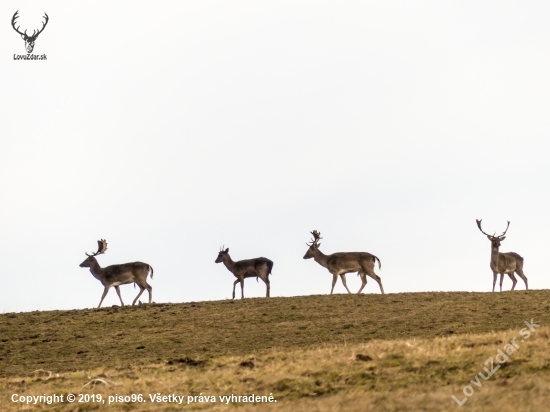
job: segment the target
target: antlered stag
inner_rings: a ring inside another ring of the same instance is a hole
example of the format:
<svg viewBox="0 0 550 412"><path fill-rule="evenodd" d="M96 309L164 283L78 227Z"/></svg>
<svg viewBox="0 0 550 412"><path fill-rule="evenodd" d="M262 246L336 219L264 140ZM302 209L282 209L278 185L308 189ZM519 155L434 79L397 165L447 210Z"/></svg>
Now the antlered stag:
<svg viewBox="0 0 550 412"><path fill-rule="evenodd" d="M381 278L374 273L375 261L378 261L379 269L381 268L380 260L375 256L366 252L343 252L326 255L319 250L320 245L319 240L322 239L319 232L315 230L311 232L314 237L310 243L306 243L309 247L303 258L306 259L312 258L323 267L327 268L333 276L331 294L332 294L339 275L344 286L349 293L351 293L347 286L346 281L345 274L355 272L361 277L362 285L357 293L359 294L367 284L367 275L376 280L380 287L381 293L384 294Z"/></svg>
<svg viewBox="0 0 550 412"><path fill-rule="evenodd" d="M122 306L124 306L119 289L119 285L134 283L139 286L140 291L132 303L133 306L146 288L149 294L149 303L152 303L152 288L146 281L150 271L152 280L153 276L153 268L148 264L141 262L135 262L113 265L101 268L95 257L96 256L105 252L107 248L107 243L104 239L98 240L98 251L92 254L84 253L89 257L80 264L80 267L89 267L92 274L96 279L100 280L104 287L104 291L101 298L98 308L100 307L110 288L114 286L120 300Z"/></svg>
<svg viewBox="0 0 550 412"><path fill-rule="evenodd" d="M506 229L501 235L497 236L488 234L483 231L481 227L481 220L476 220L479 230L491 241L491 252L490 267L493 273L493 287L492 291L494 292L497 276L497 274L500 274L500 291L502 292L503 277L505 273L510 277L513 283L511 291L515 288L517 281L514 275L514 272L524 280L527 290L528 288L528 281L523 272L523 265L524 259L519 254L512 252L500 253L499 249L501 242L506 238L505 235L511 222L508 222Z"/></svg>
<svg viewBox="0 0 550 412"><path fill-rule="evenodd" d="M253 259L241 260L236 262L231 259L228 248L224 250L222 246L215 263L223 263L230 272L237 278L234 283L232 295L233 300L235 297L235 288L238 282L241 284L241 299L244 299L244 279L247 278L254 277L262 279L266 285L266 297L270 297L270 285L269 276L271 273L273 266L273 262L265 257L261 257Z"/></svg>
<svg viewBox="0 0 550 412"><path fill-rule="evenodd" d="M43 18L46 20L42 24L42 28L38 30L33 30L33 34L29 36L26 29L24 32L19 31L20 27L21 26L15 27L16 21L19 17L17 10L13 15L11 23L14 30L19 34L20 34L25 43L25 46L27 53L32 53L34 48L35 42L37 38L42 32L48 23L49 19L48 15L45 12Z"/></svg>

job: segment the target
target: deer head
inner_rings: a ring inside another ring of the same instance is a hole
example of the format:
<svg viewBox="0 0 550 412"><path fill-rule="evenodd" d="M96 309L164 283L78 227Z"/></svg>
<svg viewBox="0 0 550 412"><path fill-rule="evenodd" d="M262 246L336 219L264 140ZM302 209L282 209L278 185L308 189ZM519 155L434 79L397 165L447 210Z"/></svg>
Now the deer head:
<svg viewBox="0 0 550 412"><path fill-rule="evenodd" d="M19 16L18 15L18 10L13 15L11 24L15 31L20 34L25 42L25 46L27 53L32 53L35 43L37 36L43 31L47 24L49 20L48 14L44 13L45 23L44 21L42 27L39 31L33 30L33 35L27 35L27 30L24 32L19 31L19 26L16 28L15 26L16 20Z"/></svg>
<svg viewBox="0 0 550 412"><path fill-rule="evenodd" d="M478 220L476 218L477 225L480 231L487 236L487 237L491 242L493 250L494 249L498 249L500 246L502 241L506 238L505 235L509 227L510 223L510 221L507 222L507 226L505 231L500 235L496 237L496 234L490 235L484 232L481 227L481 223L482 219Z"/></svg>
<svg viewBox="0 0 550 412"><path fill-rule="evenodd" d="M311 239L311 243L307 243L305 244L309 246L309 248L303 258L306 259L313 258L316 252L320 246L319 240L322 239L319 232L316 230L311 231L313 232L309 232L313 235L313 239Z"/></svg>
<svg viewBox="0 0 550 412"><path fill-rule="evenodd" d="M91 255L86 252L84 253L88 256L80 265L80 267L91 267L91 266L95 261L96 263L95 256L102 254L107 250L107 243L105 239L97 240L98 244L98 251L92 254Z"/></svg>
<svg viewBox="0 0 550 412"><path fill-rule="evenodd" d="M217 258L215 261L215 263L220 263L224 261L225 256L227 256L229 251L229 250L227 247L224 251L224 246L222 246L220 250Z"/></svg>

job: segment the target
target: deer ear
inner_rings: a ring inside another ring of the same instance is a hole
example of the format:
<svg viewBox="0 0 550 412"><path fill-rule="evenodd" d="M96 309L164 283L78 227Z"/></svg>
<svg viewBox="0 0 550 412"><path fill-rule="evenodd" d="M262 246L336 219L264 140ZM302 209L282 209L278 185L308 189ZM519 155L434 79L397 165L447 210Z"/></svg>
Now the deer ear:
<svg viewBox="0 0 550 412"><path fill-rule="evenodd" d="M505 239L506 237L505 236L500 239L501 241Z"/></svg>
<svg viewBox="0 0 550 412"><path fill-rule="evenodd" d="M492 241L492 239L490 235L487 235L487 238Z"/></svg>
<svg viewBox="0 0 550 412"><path fill-rule="evenodd" d="M225 251L225 253L228 253L229 249L228 247Z"/></svg>

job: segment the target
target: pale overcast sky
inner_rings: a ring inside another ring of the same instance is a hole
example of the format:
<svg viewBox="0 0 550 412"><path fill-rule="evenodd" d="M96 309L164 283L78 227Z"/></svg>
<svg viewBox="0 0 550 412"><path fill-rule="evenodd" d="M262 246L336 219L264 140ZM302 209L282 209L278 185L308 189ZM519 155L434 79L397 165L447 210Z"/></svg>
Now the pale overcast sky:
<svg viewBox="0 0 550 412"><path fill-rule="evenodd" d="M524 270L532 289L550 288L550 277L546 264L550 241L549 137L550 133L550 3L543 1L223 1L3 1L0 6L0 278L0 312L97 307L103 287L80 263L102 237L108 240L109 250L97 259L102 266L139 260L154 266L153 299L156 303L230 299L234 276L214 261L222 244L229 248L233 260L264 256L274 261L271 296L329 294L332 276L313 260L302 260L313 228L322 232L322 252L367 251L381 258L382 270L377 269L387 293L426 291L491 291L490 242L477 230L475 219L482 218L486 232L503 232L507 220L512 221L501 251L515 251L525 258ZM26 54L23 41L9 23L19 9L21 28L39 28L45 11L51 20L36 41L34 55L47 54L47 61L16 61L13 54ZM265 286L249 278L245 283L246 297L265 296ZM129 284L120 288L126 304L131 303L138 291ZM348 287L357 292L361 282L355 274L348 274ZM364 293L380 293L377 283L370 279ZM103 306L120 303L113 289ZM339 280L335 292L346 292ZM517 290L526 288L518 277Z"/></svg>

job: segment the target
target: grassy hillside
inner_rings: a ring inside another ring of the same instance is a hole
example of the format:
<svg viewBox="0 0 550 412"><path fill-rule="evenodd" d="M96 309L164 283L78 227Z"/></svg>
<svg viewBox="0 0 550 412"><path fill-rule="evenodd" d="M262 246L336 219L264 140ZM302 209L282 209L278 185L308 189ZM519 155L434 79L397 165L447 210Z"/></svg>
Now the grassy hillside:
<svg viewBox="0 0 550 412"><path fill-rule="evenodd" d="M533 319L542 327L495 378L485 382L462 408L496 410L496 397L501 410L519 410L534 403L550 401L547 386L550 356L547 352L550 321L550 291L520 291L512 293L420 293L377 295L338 295L172 304L85 310L0 314L0 402L16 410L18 405L7 401L12 393L40 394L77 392L112 394L149 393L178 391L182 394L273 394L279 403L261 404L264 409L292 409L300 406L313 410L406 410L409 400L426 410L446 410L456 406L449 396L454 393L462 400L462 389L484 366L484 362L525 326L523 321ZM144 410L177 408L171 404L141 404ZM130 410L138 407L123 403L110 406L109 410ZM79 405L86 411L101 407L92 403ZM535 390L538 396L522 397L525 390ZM96 377L99 386L82 386ZM213 406L195 402L194 407L200 409ZM70 405L56 405L53 409L68 410ZM513 392L505 385L516 382ZM497 384L500 378L507 382L503 385Z"/></svg>

